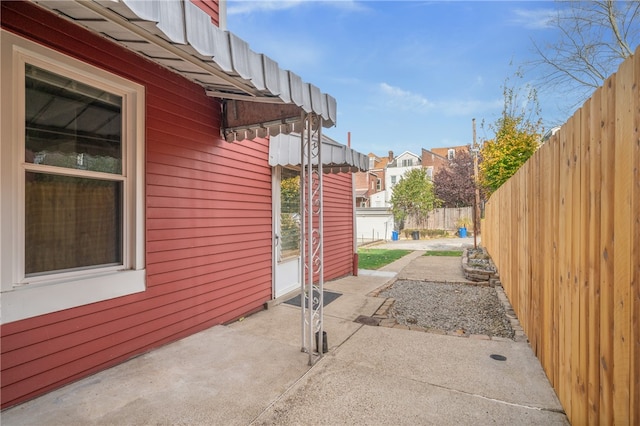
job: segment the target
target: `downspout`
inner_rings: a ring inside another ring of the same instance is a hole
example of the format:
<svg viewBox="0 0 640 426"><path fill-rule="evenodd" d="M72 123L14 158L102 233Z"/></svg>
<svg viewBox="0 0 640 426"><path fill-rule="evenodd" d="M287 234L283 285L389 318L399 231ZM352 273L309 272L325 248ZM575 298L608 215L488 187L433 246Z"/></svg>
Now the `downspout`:
<svg viewBox="0 0 640 426"><path fill-rule="evenodd" d="M353 223L352 227L353 231L352 233L353 247L353 253L352 276L358 276L358 265L359 261L357 247L357 230L356 207L356 201L355 178L355 173L351 173L352 187L352 201L353 210L352 219ZM352 133L348 132L347 137L347 146L351 149L351 134Z"/></svg>
<svg viewBox="0 0 640 426"><path fill-rule="evenodd" d="M227 30L227 0L220 0L219 5L218 3L219 11L219 28L223 30Z"/></svg>

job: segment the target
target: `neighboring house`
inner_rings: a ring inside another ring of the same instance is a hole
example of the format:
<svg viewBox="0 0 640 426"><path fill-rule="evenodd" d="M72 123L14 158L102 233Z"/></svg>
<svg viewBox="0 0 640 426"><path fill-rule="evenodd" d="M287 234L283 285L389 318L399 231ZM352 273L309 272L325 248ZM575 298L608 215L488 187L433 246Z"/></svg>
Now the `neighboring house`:
<svg viewBox="0 0 640 426"><path fill-rule="evenodd" d="M540 145L544 144L545 143L554 135L559 131L561 127L559 125L548 130L542 137L540 141Z"/></svg>
<svg viewBox="0 0 640 426"><path fill-rule="evenodd" d="M423 148L421 158L421 164L423 168L427 170L427 177L433 181L433 178L440 169L446 167L450 160L446 157L444 157L432 151Z"/></svg>
<svg viewBox="0 0 640 426"><path fill-rule="evenodd" d="M369 208L360 208L356 209L357 230L357 236L358 244L363 244L379 240L391 240L394 227L394 218L389 208L383 207L376 208L372 207Z"/></svg>
<svg viewBox="0 0 640 426"><path fill-rule="evenodd" d="M455 158L456 153L462 150L468 150L469 146L455 146L457 147L436 148L429 150L422 148L421 157L407 150L395 158L392 150L387 157L379 157L372 153L369 154L369 171L356 173L356 188L358 196L357 227L359 242L372 240L384 235L384 239L390 239L390 233L393 227L393 219L390 227L385 219L377 222L371 218L381 219L381 211L387 211L391 206L390 202L394 187L410 169L421 168L426 170L428 178L432 180L438 171L447 166L451 160ZM378 192L374 192L375 182L378 182Z"/></svg>
<svg viewBox="0 0 640 426"><path fill-rule="evenodd" d="M219 14L218 1L151 0L142 2L116 1L1 1L1 120L0 181L1 387L2 408L10 407L175 340L263 309L265 303L293 286L301 273L292 266L297 251L291 236L297 219L281 193L300 168L299 160L284 163L274 150L276 144L293 144L301 138L284 134L301 129L301 115L311 115L328 128L336 118L336 101L269 59L250 50L244 41L216 26L225 19ZM352 274L354 250L352 171L367 169L365 157L338 144L326 142L331 164L324 179L324 280ZM286 235L291 239L285 248L277 245Z"/></svg>
<svg viewBox="0 0 640 426"><path fill-rule="evenodd" d="M369 202L370 203L370 207L375 208L385 207L387 205L386 200L386 198L387 190L380 192L371 195Z"/></svg>
<svg viewBox="0 0 640 426"><path fill-rule="evenodd" d="M359 172L355 174L356 202L356 206L360 208L369 207L370 195L375 192L377 186L379 181L377 174L369 170L365 172Z"/></svg>
<svg viewBox="0 0 640 426"><path fill-rule="evenodd" d="M385 176L385 186L386 190L385 195L385 206L389 208L391 198L393 191L393 187L400 182L400 181L406 173L413 169L418 169L422 167L421 162L421 158L417 155L408 151L405 151L388 163Z"/></svg>
<svg viewBox="0 0 640 426"><path fill-rule="evenodd" d="M369 167L367 172L359 172L355 174L356 182L356 188L357 200L356 204L359 208L374 207L381 207L385 204L380 204L378 200L384 200L385 182L385 176L387 164L393 160L393 152L389 151L389 157L379 157L372 153L368 154Z"/></svg>
<svg viewBox="0 0 640 426"><path fill-rule="evenodd" d="M440 148L432 148L430 151L434 154L438 155L445 158L450 161L454 159L457 152L462 151L469 152L469 145L465 145L461 146L457 146Z"/></svg>
<svg viewBox="0 0 640 426"><path fill-rule="evenodd" d="M372 153L368 153L369 161L369 171L356 173L356 185L357 201L356 205L360 208L375 207L390 207L390 201L393 187L397 184L405 173L411 169L421 167L425 169L428 177L432 179L441 168L445 167L454 159L457 152L464 151L469 151L469 145L452 147L436 148L429 150L423 148L421 157L407 150L397 157L394 157L393 151L389 151L388 157L379 157Z"/></svg>

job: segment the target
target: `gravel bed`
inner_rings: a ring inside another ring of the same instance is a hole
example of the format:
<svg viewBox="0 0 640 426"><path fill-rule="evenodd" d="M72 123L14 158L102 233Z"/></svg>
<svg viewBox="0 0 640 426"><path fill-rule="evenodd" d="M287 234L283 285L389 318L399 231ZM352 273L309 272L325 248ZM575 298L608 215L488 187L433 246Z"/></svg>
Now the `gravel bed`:
<svg viewBox="0 0 640 426"><path fill-rule="evenodd" d="M455 332L466 335L479 334L498 337L513 338L514 332L494 288L461 284L452 284L420 281L398 280L388 289L382 292L378 296L394 298L395 302L390 312L399 324L410 325L417 325L428 329L432 328L448 332Z"/></svg>

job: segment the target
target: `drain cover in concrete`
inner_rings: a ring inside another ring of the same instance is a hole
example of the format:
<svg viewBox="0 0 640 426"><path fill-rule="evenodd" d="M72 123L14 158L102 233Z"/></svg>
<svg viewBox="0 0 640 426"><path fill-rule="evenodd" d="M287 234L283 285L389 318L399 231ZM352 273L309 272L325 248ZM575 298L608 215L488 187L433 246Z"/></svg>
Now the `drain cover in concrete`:
<svg viewBox="0 0 640 426"><path fill-rule="evenodd" d="M380 322L380 319L368 316L363 315L359 315L354 321L355 322L371 326L378 326Z"/></svg>

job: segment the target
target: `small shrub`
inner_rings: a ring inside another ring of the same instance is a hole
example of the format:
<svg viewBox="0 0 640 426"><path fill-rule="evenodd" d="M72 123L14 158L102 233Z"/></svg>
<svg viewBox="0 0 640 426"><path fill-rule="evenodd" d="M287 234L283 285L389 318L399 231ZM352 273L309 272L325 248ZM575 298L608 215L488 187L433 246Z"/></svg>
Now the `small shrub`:
<svg viewBox="0 0 640 426"><path fill-rule="evenodd" d="M460 217L456 222L456 227L459 228L467 228L471 227L472 223L472 221L470 218L466 217Z"/></svg>
<svg viewBox="0 0 640 426"><path fill-rule="evenodd" d="M444 237L448 236L448 232L446 230L442 229L428 229L426 230L421 230L421 236L423 236L431 238L435 238Z"/></svg>
<svg viewBox="0 0 640 426"><path fill-rule="evenodd" d="M438 238L447 237L450 235L449 231L442 229L416 229L408 228L401 231L404 236L404 238L408 239L412 239L413 232L418 231L421 238Z"/></svg>

